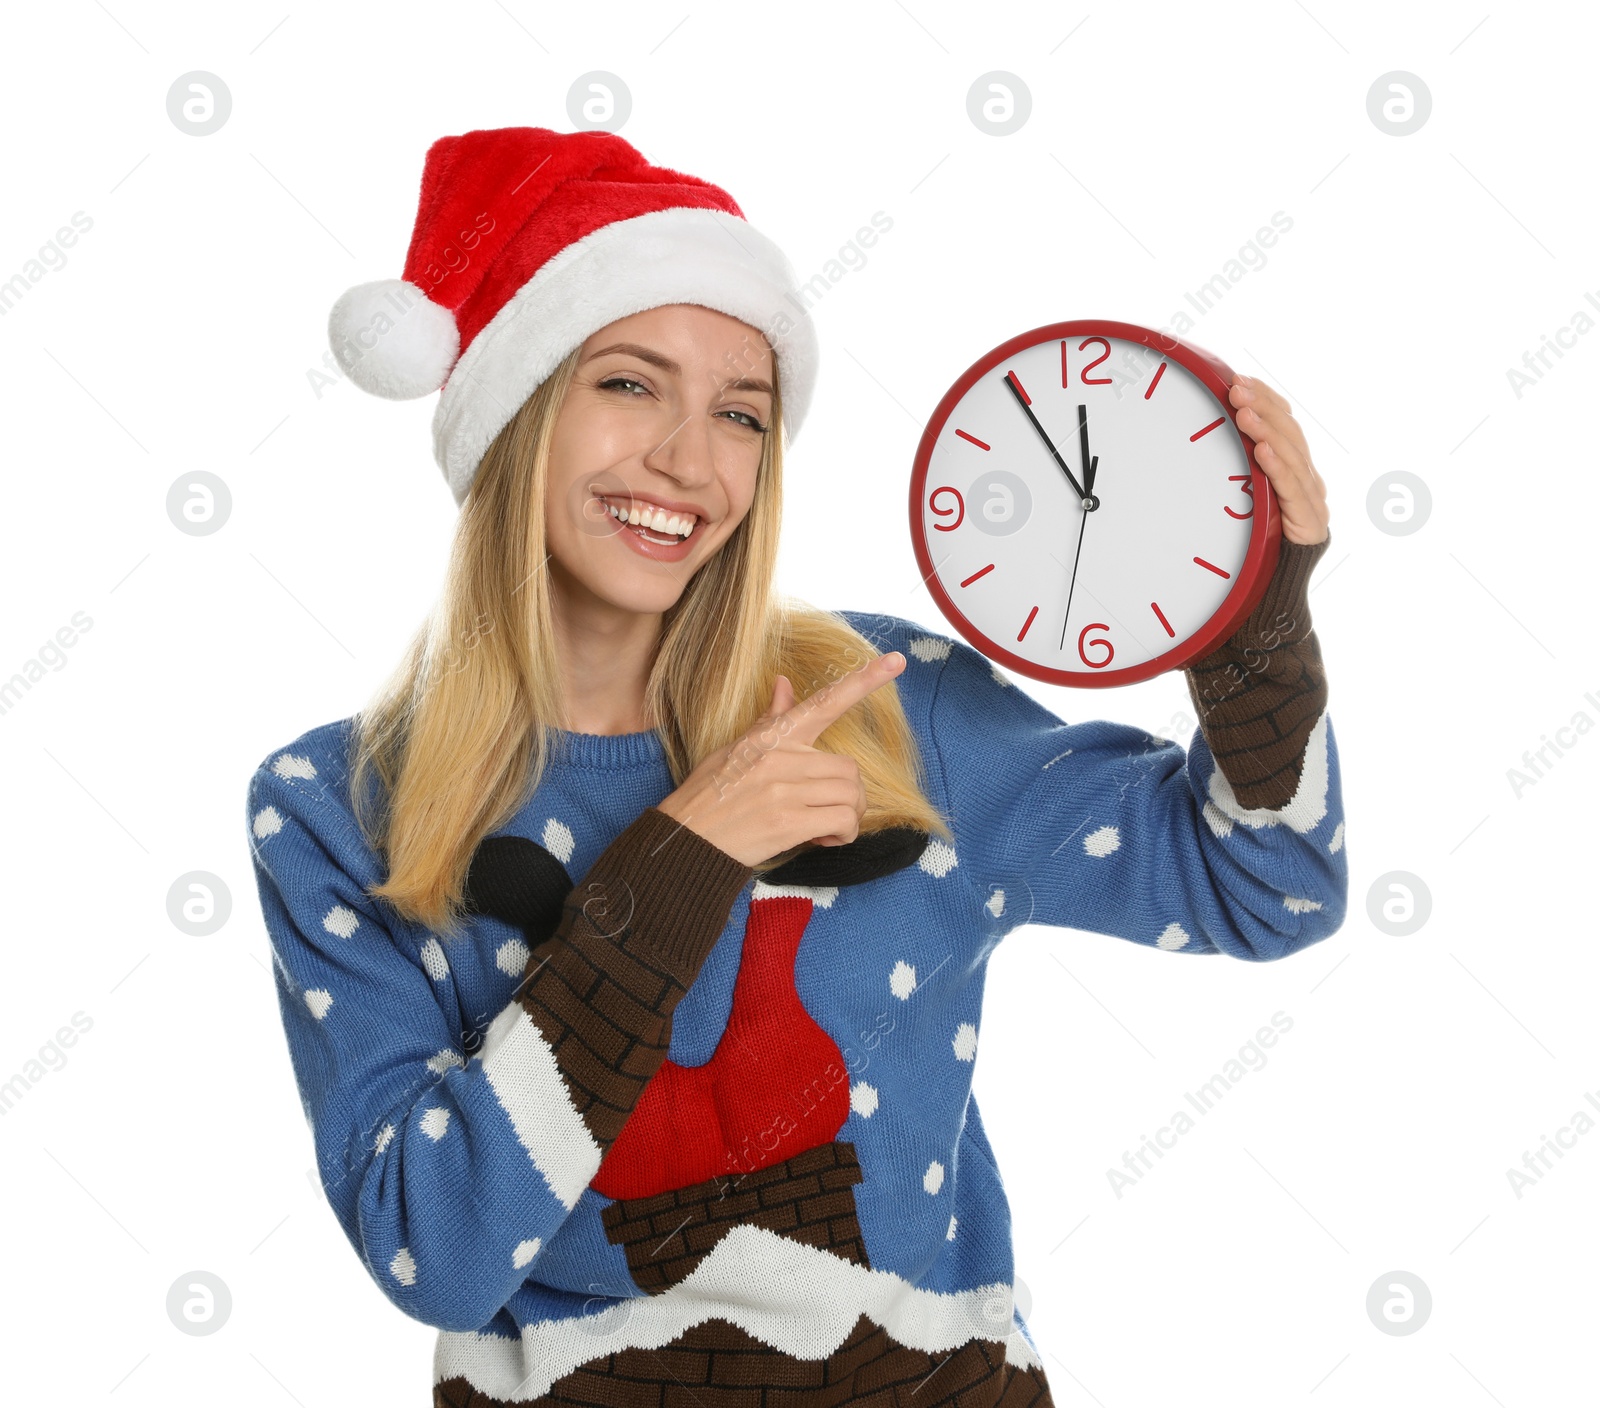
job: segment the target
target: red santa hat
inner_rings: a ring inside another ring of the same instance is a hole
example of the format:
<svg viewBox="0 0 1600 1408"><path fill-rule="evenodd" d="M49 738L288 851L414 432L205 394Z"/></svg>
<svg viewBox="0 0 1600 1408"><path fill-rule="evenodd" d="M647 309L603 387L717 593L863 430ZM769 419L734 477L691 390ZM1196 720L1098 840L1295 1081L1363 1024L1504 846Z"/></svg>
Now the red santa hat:
<svg viewBox="0 0 1600 1408"><path fill-rule="evenodd" d="M650 163L628 142L607 131L567 133L525 127L473 131L434 142L426 154L416 221L401 278L357 285L338 298L329 317L329 341L343 370L361 388L389 399L412 399L443 389L433 421L434 453L458 506L464 502L485 450L526 399L571 350L612 321L665 303L694 303L723 312L759 328L773 348L778 364L788 439L795 437L811 400L818 358L814 325L798 295L794 270L778 246L751 226L731 196L713 183Z"/></svg>

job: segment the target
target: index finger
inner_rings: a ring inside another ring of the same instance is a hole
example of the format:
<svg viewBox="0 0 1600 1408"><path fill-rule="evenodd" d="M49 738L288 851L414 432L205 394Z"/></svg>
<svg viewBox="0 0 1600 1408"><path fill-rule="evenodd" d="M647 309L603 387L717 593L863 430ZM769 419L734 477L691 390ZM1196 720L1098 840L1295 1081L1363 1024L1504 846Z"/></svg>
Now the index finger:
<svg viewBox="0 0 1600 1408"><path fill-rule="evenodd" d="M817 689L779 716L775 723L781 734L808 745L812 745L824 730L869 693L894 679L904 666L905 658L901 652L893 651L869 660L864 665Z"/></svg>

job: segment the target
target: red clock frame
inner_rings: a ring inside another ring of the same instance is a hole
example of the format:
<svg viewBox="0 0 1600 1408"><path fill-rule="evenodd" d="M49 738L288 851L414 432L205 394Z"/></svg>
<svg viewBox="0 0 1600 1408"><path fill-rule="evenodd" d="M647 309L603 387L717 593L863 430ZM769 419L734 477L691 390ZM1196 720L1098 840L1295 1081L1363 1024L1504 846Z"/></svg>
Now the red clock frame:
<svg viewBox="0 0 1600 1408"><path fill-rule="evenodd" d="M912 545L925 582L944 617L972 646L991 659L1033 679L1073 687L1118 687L1146 680L1195 661L1227 639L1261 601L1277 564L1281 541L1281 516L1270 482L1255 460L1253 440L1240 429L1228 393L1235 377L1230 367L1217 355L1163 332L1120 321L1081 319L1048 324L1019 334L979 357L946 392L926 425L915 456L909 498ZM1250 487L1256 506L1249 545L1234 584L1213 616L1194 634L1168 652L1137 665L1095 673L1053 669L1024 658L991 639L966 617L938 579L923 527L923 503L932 453L956 405L977 381L1007 359L1044 341L1100 336L1141 343L1188 370L1212 393L1239 437L1250 471Z"/></svg>

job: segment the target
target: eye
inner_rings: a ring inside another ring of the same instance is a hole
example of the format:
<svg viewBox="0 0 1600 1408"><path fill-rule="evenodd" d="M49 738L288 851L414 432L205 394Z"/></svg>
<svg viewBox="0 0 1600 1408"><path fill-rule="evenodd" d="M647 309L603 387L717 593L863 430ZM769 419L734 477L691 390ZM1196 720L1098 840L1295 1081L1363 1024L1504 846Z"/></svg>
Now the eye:
<svg viewBox="0 0 1600 1408"><path fill-rule="evenodd" d="M732 411L719 414L743 417L743 423L753 430L763 434L767 432L767 427L759 423L753 415L740 411Z"/></svg>
<svg viewBox="0 0 1600 1408"><path fill-rule="evenodd" d="M638 387L643 394L649 394L641 383L630 378L618 375L606 379L596 384L603 389L619 388L624 385ZM625 392L626 395L633 396L635 392Z"/></svg>

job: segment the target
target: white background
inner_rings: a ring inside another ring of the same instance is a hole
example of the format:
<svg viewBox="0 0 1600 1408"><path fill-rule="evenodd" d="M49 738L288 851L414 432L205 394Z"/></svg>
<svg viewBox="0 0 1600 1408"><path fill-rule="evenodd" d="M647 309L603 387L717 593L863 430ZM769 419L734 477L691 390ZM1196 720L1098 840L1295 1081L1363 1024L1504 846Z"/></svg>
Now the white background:
<svg viewBox="0 0 1600 1408"><path fill-rule="evenodd" d="M1519 1200L1506 1173L1599 1091L1593 867L1600 732L1592 731L1518 798L1506 771L1600 692L1593 627L1594 411L1600 332L1585 334L1519 398L1506 373L1597 296L1594 78L1600 30L1589 7L1299 3L969 6L924 1L697 8L499 4L284 7L75 2L7 11L1 282L82 210L94 227L0 319L8 447L0 679L20 670L81 610L94 625L0 721L8 923L0 1081L23 1069L77 1011L93 1025L0 1119L7 1227L5 1399L128 1404L424 1403L434 1334L382 1299L308 1179L312 1146L294 1090L248 858L244 783L258 760L308 727L352 713L391 666L437 591L456 512L429 450L433 401L384 403L343 382L314 394L329 304L350 284L400 274L427 144L477 126L570 126L565 94L590 69L618 74L634 98L624 135L652 160L722 183L808 278L881 209L894 227L816 306L824 356L816 404L790 458L781 586L822 605L894 612L942 630L909 548L904 492L919 431L945 388L982 352L1027 327L1078 316L1164 325L1280 210L1294 226L1189 335L1287 395L1330 489L1333 540L1311 594L1344 771L1352 914L1335 937L1276 965L1186 957L1070 930L1021 929L993 959L976 1084L1014 1205L1018 1269L1057 1405L1573 1403L1592 1397L1600 1131L1587 1133ZM1120 1201L1105 1174L1281 1009L1293 1030ZM1017 681L1065 719L1109 716L1189 741L1181 677L1083 694ZM167 1318L168 1287L197 1268L226 1282L234 1308L219 1334L182 1336ZM180 133L164 105L174 79L199 68L227 82L234 111L213 136ZM211 537L177 532L164 507L174 480L204 469L227 483L233 516ZM209 938L181 933L165 910L174 879L200 869L226 881L234 915ZM993 68L1018 74L1033 93L1030 121L1000 138L968 119L967 89ZM1365 1310L1369 1286L1398 1269L1427 1283L1433 1314L1413 1335L1380 1334ZM1400 939L1368 920L1368 888L1395 869L1421 877L1434 900L1428 923ZM1419 75L1434 99L1426 125L1397 138L1368 119L1367 90L1391 69ZM1374 481L1405 469L1431 488L1432 518L1408 537L1380 532L1365 509Z"/></svg>

